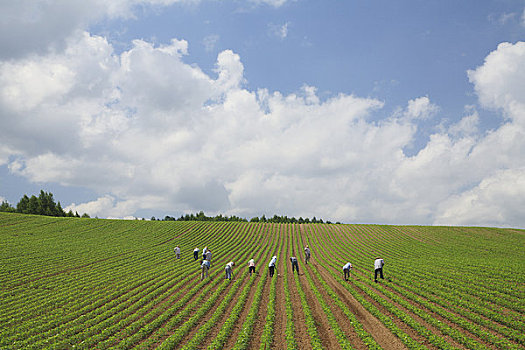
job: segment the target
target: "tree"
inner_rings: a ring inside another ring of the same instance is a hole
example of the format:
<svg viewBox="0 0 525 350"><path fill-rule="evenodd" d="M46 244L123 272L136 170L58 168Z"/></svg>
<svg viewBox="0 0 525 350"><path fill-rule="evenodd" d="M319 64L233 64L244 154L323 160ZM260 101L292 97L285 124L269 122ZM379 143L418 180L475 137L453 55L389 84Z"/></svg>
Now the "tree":
<svg viewBox="0 0 525 350"><path fill-rule="evenodd" d="M42 215L43 213L42 207L37 197L33 195L29 198L28 210L28 214Z"/></svg>
<svg viewBox="0 0 525 350"><path fill-rule="evenodd" d="M15 212L16 210L15 208L10 205L7 201L2 201L2 203L0 205L0 212Z"/></svg>
<svg viewBox="0 0 525 350"><path fill-rule="evenodd" d="M65 215L65 213L63 209L62 208L60 201L57 204L56 208L56 212L55 216L64 217Z"/></svg>
<svg viewBox="0 0 525 350"><path fill-rule="evenodd" d="M28 214L29 212L29 197L26 195L24 195L20 200L18 203L16 208L18 213Z"/></svg>

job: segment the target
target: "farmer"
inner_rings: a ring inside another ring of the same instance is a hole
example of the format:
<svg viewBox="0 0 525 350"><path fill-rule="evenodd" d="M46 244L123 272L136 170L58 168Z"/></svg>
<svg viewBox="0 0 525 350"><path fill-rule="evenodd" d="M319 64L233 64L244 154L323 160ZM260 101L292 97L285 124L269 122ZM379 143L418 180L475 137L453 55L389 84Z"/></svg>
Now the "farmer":
<svg viewBox="0 0 525 350"><path fill-rule="evenodd" d="M269 266L269 273L270 277L273 277L275 269L275 265L277 257L275 256L273 256L268 266Z"/></svg>
<svg viewBox="0 0 525 350"><path fill-rule="evenodd" d="M206 260L207 247L208 246L204 247L203 251L203 255L202 256L203 260Z"/></svg>
<svg viewBox="0 0 525 350"><path fill-rule="evenodd" d="M379 272L379 274L381 279L384 279L383 274L383 272L384 260L378 257L377 257L374 262L375 271L374 278L375 282L377 282L377 276Z"/></svg>
<svg viewBox="0 0 525 350"><path fill-rule="evenodd" d="M304 250L305 252L305 262L307 265L310 258L311 254L309 246L307 245Z"/></svg>
<svg viewBox="0 0 525 350"><path fill-rule="evenodd" d="M202 264L201 265L201 270L202 268L201 275L201 281L206 277L207 279L208 275L208 271L210 267L210 262L207 260L203 260Z"/></svg>
<svg viewBox="0 0 525 350"><path fill-rule="evenodd" d="M208 260L211 266L212 252L209 250L207 250L206 253L206 260Z"/></svg>
<svg viewBox="0 0 525 350"><path fill-rule="evenodd" d="M296 269L298 274L299 274L299 270L298 261L296 257L295 256L291 256L293 257L290 257L290 259L292 266L292 272Z"/></svg>
<svg viewBox="0 0 525 350"><path fill-rule="evenodd" d="M343 266L343 270L344 276L345 281L348 281L348 277L350 276L350 271L352 268L352 264L349 262Z"/></svg>
<svg viewBox="0 0 525 350"><path fill-rule="evenodd" d="M174 251L178 260L180 257L180 247L178 246L177 245L174 249Z"/></svg>
<svg viewBox="0 0 525 350"><path fill-rule="evenodd" d="M253 257L252 259L250 259L248 263L250 276L252 275L252 272L255 273L255 265Z"/></svg>
<svg viewBox="0 0 525 350"><path fill-rule="evenodd" d="M227 279L231 280L233 276L233 274L232 269L234 265L234 262L232 261L227 264L226 263L225 270L226 275L225 279Z"/></svg>
<svg viewBox="0 0 525 350"><path fill-rule="evenodd" d="M199 248L196 247L193 252L194 260L196 261L198 258L199 252Z"/></svg>

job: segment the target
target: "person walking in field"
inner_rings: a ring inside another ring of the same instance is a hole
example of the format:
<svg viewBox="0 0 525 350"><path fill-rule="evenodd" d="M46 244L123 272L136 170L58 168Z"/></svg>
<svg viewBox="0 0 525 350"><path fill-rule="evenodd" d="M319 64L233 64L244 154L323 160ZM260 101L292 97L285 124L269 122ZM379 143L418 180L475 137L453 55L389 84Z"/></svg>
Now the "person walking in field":
<svg viewBox="0 0 525 350"><path fill-rule="evenodd" d="M343 266L344 281L348 281L348 277L350 276L350 272L352 268L352 264L349 262Z"/></svg>
<svg viewBox="0 0 525 350"><path fill-rule="evenodd" d="M208 276L208 271L210 267L210 264L208 260L203 260L203 261L201 265L201 281L205 278L209 277Z"/></svg>
<svg viewBox="0 0 525 350"><path fill-rule="evenodd" d="M250 259L248 263L250 276L252 275L252 272L255 273L255 263L253 258L251 259Z"/></svg>
<svg viewBox="0 0 525 350"><path fill-rule="evenodd" d="M304 250L305 252L305 262L307 265L310 259L311 254L309 246L307 245Z"/></svg>
<svg viewBox="0 0 525 350"><path fill-rule="evenodd" d="M175 255L176 253L176 258L179 259L180 257L180 247L178 246L177 245L174 249Z"/></svg>
<svg viewBox="0 0 525 350"><path fill-rule="evenodd" d="M268 266L269 266L269 273L270 277L273 277L275 270L275 266L277 257L275 256L273 256Z"/></svg>
<svg viewBox="0 0 525 350"><path fill-rule="evenodd" d="M291 265L292 263L292 272L293 274L294 270L297 270L298 275L299 274L299 270L298 261L296 257L295 256L291 256L293 257L290 257Z"/></svg>
<svg viewBox="0 0 525 350"><path fill-rule="evenodd" d="M226 263L225 270L226 275L225 279L227 279L231 280L233 276L233 274L232 269L234 265L234 262L232 261L227 264Z"/></svg>
<svg viewBox="0 0 525 350"><path fill-rule="evenodd" d="M376 283L377 281L377 277L379 273L381 279L384 279L383 274L383 272L384 260L378 257L377 257L374 262L375 271L374 275L374 279Z"/></svg>
<svg viewBox="0 0 525 350"><path fill-rule="evenodd" d="M199 252L199 248L196 247L193 252L194 260L196 261L198 258Z"/></svg>

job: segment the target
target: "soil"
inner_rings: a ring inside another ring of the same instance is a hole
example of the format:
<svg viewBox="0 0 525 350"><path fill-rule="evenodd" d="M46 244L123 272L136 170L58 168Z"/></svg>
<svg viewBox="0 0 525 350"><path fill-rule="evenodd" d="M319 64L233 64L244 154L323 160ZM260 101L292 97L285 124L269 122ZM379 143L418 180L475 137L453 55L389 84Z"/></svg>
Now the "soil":
<svg viewBox="0 0 525 350"><path fill-rule="evenodd" d="M347 291L337 282L329 272L321 268L319 272L322 277L337 294L355 316L361 324L366 332L367 331L382 348L387 349L406 349L406 346L385 326L374 316L367 310Z"/></svg>

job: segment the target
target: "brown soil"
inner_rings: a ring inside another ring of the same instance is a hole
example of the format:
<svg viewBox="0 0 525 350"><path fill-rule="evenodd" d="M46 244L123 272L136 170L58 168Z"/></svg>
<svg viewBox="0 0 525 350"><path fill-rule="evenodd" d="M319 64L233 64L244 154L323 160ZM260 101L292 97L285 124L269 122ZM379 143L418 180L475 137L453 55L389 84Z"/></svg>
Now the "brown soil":
<svg viewBox="0 0 525 350"><path fill-rule="evenodd" d="M244 279L226 308L223 315L216 322L214 326L209 332L205 339L204 343L200 344L200 348L206 349L214 340L222 328L227 319L229 318L232 310L235 306L238 301L241 294L244 288L250 281L249 274ZM244 308L246 309L247 304L248 306L255 291L255 285L252 285L249 295ZM194 330L188 335L188 340L192 339ZM217 301L217 305L219 305L221 301ZM229 336L230 340L232 340L233 336ZM241 324L238 328L242 327L242 322ZM182 341L180 345L185 344ZM236 323L238 325L239 318ZM230 282L233 283L234 279ZM223 294L226 296L226 292ZM227 349L230 347L224 347ZM198 331L198 329L194 332Z"/></svg>
<svg viewBox="0 0 525 350"><path fill-rule="evenodd" d="M291 268L288 272L288 283L290 295L290 299L292 306L293 314L294 334L298 349L312 349L306 323L304 314L301 302L292 273Z"/></svg>
<svg viewBox="0 0 525 350"><path fill-rule="evenodd" d="M275 305L276 309L275 312L274 335L273 346L271 346L275 349L286 349L286 340L285 336L286 324L286 307L285 302L284 283L283 278L278 278L276 284L276 300Z"/></svg>
<svg viewBox="0 0 525 350"><path fill-rule="evenodd" d="M454 329L466 334L470 338L475 340L484 346L488 349L495 349L496 347L492 344L486 342L480 338L473 334L467 331L456 324L450 321L435 313L423 306L409 299L404 297L398 293L387 286L384 286L392 292L402 297L411 304L418 308L423 310L434 318ZM452 345L459 348L465 349L466 347L456 342L454 339L447 335L443 334L437 329L419 317L398 304L393 302L396 306L408 314L432 332L432 333L441 335ZM498 335L498 333L487 329L481 326L479 327L494 334ZM454 313L450 309L446 310L458 317L463 317L458 314ZM437 306L439 306L434 303L430 301L429 302Z"/></svg>
<svg viewBox="0 0 525 350"><path fill-rule="evenodd" d="M382 348L387 349L406 349L406 346L385 326L374 316L367 310L347 291L333 278L330 273L321 268L319 272L322 277L337 294L355 316L357 320L361 323L365 331L369 333Z"/></svg>
<svg viewBox="0 0 525 350"><path fill-rule="evenodd" d="M261 301L259 305L258 313L255 322L253 326L253 330L250 342L249 349L259 349L259 342L264 329L267 312L267 308L269 297L269 292L271 280L268 276L263 289ZM225 349L230 349L231 347L226 346ZM268 273L266 271L262 272L260 273ZM245 311L248 312L249 310ZM276 276L273 277L276 278Z"/></svg>
<svg viewBox="0 0 525 350"><path fill-rule="evenodd" d="M326 303L331 306L331 310L339 326L344 333L346 337L356 350L364 350L368 348L364 343L359 337L356 332L348 317L344 313L341 309L334 304L332 299L321 284L320 282L312 272L311 274L312 278L316 287L320 292L325 302ZM312 267L307 267L310 269Z"/></svg>
<svg viewBox="0 0 525 350"><path fill-rule="evenodd" d="M308 280L307 279L303 272L299 277L301 284L302 288L305 293L308 305L309 306L315 321L316 327L322 344L324 348L331 349L339 349L341 348L328 320L326 315L319 301L310 289Z"/></svg>

